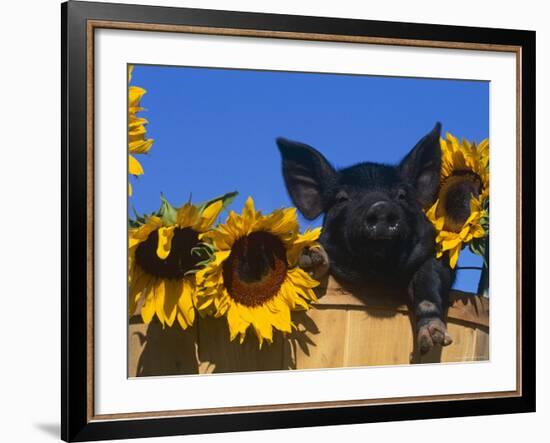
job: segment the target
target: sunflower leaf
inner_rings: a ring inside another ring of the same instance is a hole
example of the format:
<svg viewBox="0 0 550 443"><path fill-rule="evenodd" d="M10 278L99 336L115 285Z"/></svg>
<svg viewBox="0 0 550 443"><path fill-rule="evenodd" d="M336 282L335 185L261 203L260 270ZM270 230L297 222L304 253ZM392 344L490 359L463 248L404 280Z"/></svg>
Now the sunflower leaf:
<svg viewBox="0 0 550 443"><path fill-rule="evenodd" d="M141 225L145 224L146 220L146 213L142 216L138 213L134 206L132 204L132 211L134 215L134 218L129 218L128 223L129 223L129 227L134 228L140 227Z"/></svg>
<svg viewBox="0 0 550 443"><path fill-rule="evenodd" d="M469 245L469 247L470 251L477 255L481 255L480 256L484 255L484 244L477 239L474 239Z"/></svg>
<svg viewBox="0 0 550 443"><path fill-rule="evenodd" d="M207 265L211 262L211 258L209 258L209 259L201 261L195 264L195 266L191 269L185 272L184 275L184 276L191 275L196 273Z"/></svg>
<svg viewBox="0 0 550 443"><path fill-rule="evenodd" d="M489 271L488 266L489 265L485 264L482 269L480 277L478 284L478 289L477 291L478 295L481 295L485 297L489 297Z"/></svg>
<svg viewBox="0 0 550 443"><path fill-rule="evenodd" d="M210 257L209 259L199 262L194 266L199 269L207 265L211 262L211 261Z"/></svg>
<svg viewBox="0 0 550 443"><path fill-rule="evenodd" d="M200 247L206 249L210 254L214 254L212 253L216 252L216 248L212 245L209 243L205 242L201 242L197 245Z"/></svg>
<svg viewBox="0 0 550 443"><path fill-rule="evenodd" d="M140 218L140 216L135 207L135 206L132 205L132 211L134 215L136 220L139 220Z"/></svg>
<svg viewBox="0 0 550 443"><path fill-rule="evenodd" d="M191 249L191 254L200 258L203 257L212 257L212 254L207 250L199 246L198 246Z"/></svg>
<svg viewBox="0 0 550 443"><path fill-rule="evenodd" d="M175 224L177 220L177 209L172 206L166 199L161 192L161 202L162 200L161 206L157 214L160 217L164 224L166 226Z"/></svg>
<svg viewBox="0 0 550 443"><path fill-rule="evenodd" d="M482 257L485 266L488 266L487 254L488 252L487 246L488 242L488 236L480 238L475 239L469 244L469 248L471 252Z"/></svg>

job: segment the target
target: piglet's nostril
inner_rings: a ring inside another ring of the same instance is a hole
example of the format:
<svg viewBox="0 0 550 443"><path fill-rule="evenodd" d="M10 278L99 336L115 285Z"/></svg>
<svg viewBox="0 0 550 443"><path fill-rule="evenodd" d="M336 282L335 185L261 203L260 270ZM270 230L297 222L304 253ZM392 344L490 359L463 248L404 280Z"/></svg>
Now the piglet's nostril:
<svg viewBox="0 0 550 443"><path fill-rule="evenodd" d="M374 214L368 214L366 218L366 224L368 228L372 228L375 227L378 221L378 217Z"/></svg>
<svg viewBox="0 0 550 443"><path fill-rule="evenodd" d="M394 232L398 230L399 226L399 224L396 220L396 222L388 224L388 228L390 232Z"/></svg>
<svg viewBox="0 0 550 443"><path fill-rule="evenodd" d="M396 228L398 224L398 218L397 214L393 213L391 213L387 215L386 219L387 223L390 228Z"/></svg>

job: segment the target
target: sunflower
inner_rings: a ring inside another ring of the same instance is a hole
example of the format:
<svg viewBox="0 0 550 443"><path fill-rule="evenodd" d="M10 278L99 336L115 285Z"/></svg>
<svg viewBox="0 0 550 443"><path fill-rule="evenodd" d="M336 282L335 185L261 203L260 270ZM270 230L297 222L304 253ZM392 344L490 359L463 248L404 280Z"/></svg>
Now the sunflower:
<svg viewBox="0 0 550 443"><path fill-rule="evenodd" d="M146 134L146 130L145 125L149 124L145 118L137 117L137 113L144 110L140 105L141 98L147 92L143 88L135 86L129 86L128 91L128 145L129 155L128 164L129 174L136 176L144 174L142 166L136 158L132 154L146 154L150 149L154 140L145 138ZM133 66L128 66L128 83L131 82ZM132 196L132 187L129 183L129 195Z"/></svg>
<svg viewBox="0 0 550 443"><path fill-rule="evenodd" d="M136 310L137 306L141 303L141 315L144 323L149 323L155 315L162 325L172 326L176 319L183 329L193 324L195 316L195 300L197 289L195 273L209 260L211 249L200 241L199 236L211 228L224 205L224 199L218 199L200 206L188 203L178 209L172 207L164 198L161 209L155 214L143 219L143 223L132 224L129 230L129 311L131 316Z"/></svg>
<svg viewBox="0 0 550 443"><path fill-rule="evenodd" d="M266 216L255 210L253 199L248 197L241 216L231 210L226 223L200 236L203 240L211 243L214 249L214 259L203 269L197 273L197 279L201 287L198 297L198 312L227 318L231 341L239 335L242 344L250 325L258 337L260 349L264 340L271 343L273 339L273 328L286 333L292 332L291 310L307 310L317 299L313 289L319 284L297 265L301 250L315 244L320 234L320 227L300 235L295 208L279 209Z"/></svg>
<svg viewBox="0 0 550 443"><path fill-rule="evenodd" d="M425 213L435 227L437 232L436 242L437 250L437 257L441 257L445 251L449 251L450 267L455 268L461 248L473 240L485 237L488 229L489 164L489 142L487 138L477 145L464 139L460 142L448 132L445 140L441 139L442 161L439 196L437 202Z"/></svg>

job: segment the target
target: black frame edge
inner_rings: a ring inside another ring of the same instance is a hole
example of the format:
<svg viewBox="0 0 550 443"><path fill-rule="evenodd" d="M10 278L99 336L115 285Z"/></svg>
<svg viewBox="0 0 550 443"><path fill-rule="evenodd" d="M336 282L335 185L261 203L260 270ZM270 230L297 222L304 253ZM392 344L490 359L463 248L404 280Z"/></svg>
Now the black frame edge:
<svg viewBox="0 0 550 443"><path fill-rule="evenodd" d="M263 430L356 424L395 421L465 417L483 415L494 415L502 413L502 409L506 409L507 414L531 412L528 408L528 403L519 398L506 398L502 399L493 399L481 410L475 402L488 400L475 400L427 403L402 404L372 407L367 406L270 412L248 414L232 414L216 416L183 417L95 422L86 426L74 441L91 441L107 439L120 439L186 435Z"/></svg>
<svg viewBox="0 0 550 443"><path fill-rule="evenodd" d="M66 441L83 441L267 429L455 417L511 413L534 412L536 407L535 354L535 102L535 52L536 36L534 31L526 31L327 18L135 5L71 1L61 4L61 107L62 113L61 132L62 249L61 284L61 368L61 438ZM426 40L455 41L516 45L522 47L522 166L522 266L523 278L521 282L523 298L522 323L522 397L368 406L203 416L88 422L86 407L87 380L86 335L86 272L86 23L88 19L254 29L408 38Z"/></svg>
<svg viewBox="0 0 550 443"><path fill-rule="evenodd" d="M464 26L398 22L345 18L333 18L317 16L310 16L189 8L162 6L136 5L117 3L101 3L71 0L67 2L82 15L88 18L139 23L180 24L218 28L258 29L308 33L359 36L386 37L399 35L399 38L418 40L458 41L468 43L496 43L504 45L511 45L526 38L530 31L511 29L472 27Z"/></svg>
<svg viewBox="0 0 550 443"><path fill-rule="evenodd" d="M523 397L527 404L527 412L535 412L536 408L536 231L536 129L536 33L533 31L525 33L522 43L522 65L521 74L522 82L521 99L522 113L520 125L522 132L521 158L522 164L522 236L522 279L521 283L522 293L522 379Z"/></svg>
<svg viewBox="0 0 550 443"><path fill-rule="evenodd" d="M61 175L60 179L61 191L61 327L62 331L61 336L61 439L67 441L68 437L67 427L68 423L67 411L68 405L67 396L68 388L66 384L68 373L67 367L68 359L67 351L68 345L66 311L67 313L66 294L67 292L66 281L67 270L66 272L67 261L66 252L67 242L66 238L68 221L67 216L67 206L65 177L67 176L67 151L68 147L67 140L67 54L67 3L61 4Z"/></svg>
<svg viewBox="0 0 550 443"><path fill-rule="evenodd" d="M86 201L86 24L88 8L84 8L77 2L65 2L61 7L62 31L62 84L62 194L62 312L62 409L61 437L66 441L76 441L79 433L87 427L87 354L87 303L86 299L87 289L87 249L86 226L87 212Z"/></svg>

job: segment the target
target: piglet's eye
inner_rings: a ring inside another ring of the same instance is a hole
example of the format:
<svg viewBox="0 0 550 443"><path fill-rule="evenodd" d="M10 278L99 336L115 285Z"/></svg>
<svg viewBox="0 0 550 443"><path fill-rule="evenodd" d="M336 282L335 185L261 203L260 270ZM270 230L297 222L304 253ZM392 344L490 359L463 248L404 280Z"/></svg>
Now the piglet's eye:
<svg viewBox="0 0 550 443"><path fill-rule="evenodd" d="M344 191L339 191L336 196L336 201L337 203L341 203L349 200L349 198L348 194Z"/></svg>
<svg viewBox="0 0 550 443"><path fill-rule="evenodd" d="M407 194L405 190L403 189L399 189L397 192L397 199L402 200L404 200L405 199Z"/></svg>

